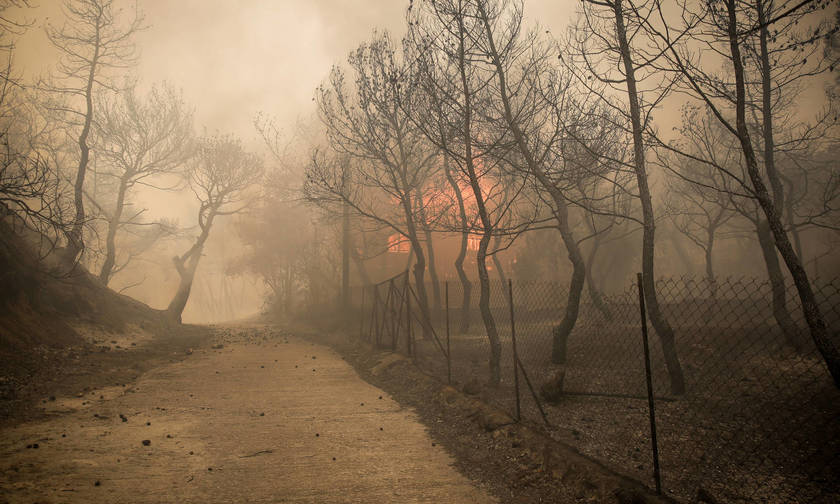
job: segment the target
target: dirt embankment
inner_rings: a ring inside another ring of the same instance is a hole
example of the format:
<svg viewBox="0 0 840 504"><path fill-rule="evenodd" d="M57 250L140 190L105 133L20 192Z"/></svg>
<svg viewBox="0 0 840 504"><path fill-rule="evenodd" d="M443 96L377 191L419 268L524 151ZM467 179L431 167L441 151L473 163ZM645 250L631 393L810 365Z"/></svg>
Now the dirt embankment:
<svg viewBox="0 0 840 504"><path fill-rule="evenodd" d="M37 236L20 226L11 226L11 217L5 216L0 219L0 425L9 425L39 415L35 403L64 395L78 395L99 387L129 383L145 371L170 360L182 358L188 348L195 346L209 334L205 329L175 324L162 312L109 289L80 265L70 272L62 272L54 265L55 255L43 257Z"/></svg>

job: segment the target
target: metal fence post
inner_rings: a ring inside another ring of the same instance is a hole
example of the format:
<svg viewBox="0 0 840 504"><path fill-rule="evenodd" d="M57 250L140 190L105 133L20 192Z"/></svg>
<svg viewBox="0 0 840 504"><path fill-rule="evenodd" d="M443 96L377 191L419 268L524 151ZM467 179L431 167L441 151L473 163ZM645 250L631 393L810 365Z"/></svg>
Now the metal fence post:
<svg viewBox="0 0 840 504"><path fill-rule="evenodd" d="M511 332L512 346L514 366L514 380L516 399L516 420L521 422L521 406L518 371L518 363L519 359L517 349L515 331L514 304L513 299L512 280L508 279Z"/></svg>
<svg viewBox="0 0 840 504"><path fill-rule="evenodd" d="M411 309L410 296L406 295L406 305L407 327L407 347L408 355L412 355L412 338Z"/></svg>
<svg viewBox="0 0 840 504"><path fill-rule="evenodd" d="M396 333L398 329L395 326L397 315L397 310L396 306L394 281L393 278L389 282L389 287L388 285L389 293L388 298L389 302L388 311L391 317L391 320L389 326L389 331L391 342L391 346L393 347L397 337L398 337Z"/></svg>
<svg viewBox="0 0 840 504"><path fill-rule="evenodd" d="M365 295L366 287L362 285L361 290L361 296L359 316L360 322L359 337L359 341L362 341L364 332L364 319L365 315L364 308Z"/></svg>
<svg viewBox="0 0 840 504"><path fill-rule="evenodd" d="M646 312L644 292L644 285L642 273L637 274L643 345L645 365L651 436L654 470L654 477L657 494L661 494L661 480L657 439L654 400L652 384L650 357L647 326L646 319Z"/></svg>
<svg viewBox="0 0 840 504"><path fill-rule="evenodd" d="M449 298L448 279L445 283L445 309L446 331L446 348L447 370L447 383L451 385L451 359L450 336L450 329L449 306Z"/></svg>
<svg viewBox="0 0 840 504"><path fill-rule="evenodd" d="M379 314L380 302L379 287L378 285L374 287L374 336L377 346L380 339L380 327Z"/></svg>

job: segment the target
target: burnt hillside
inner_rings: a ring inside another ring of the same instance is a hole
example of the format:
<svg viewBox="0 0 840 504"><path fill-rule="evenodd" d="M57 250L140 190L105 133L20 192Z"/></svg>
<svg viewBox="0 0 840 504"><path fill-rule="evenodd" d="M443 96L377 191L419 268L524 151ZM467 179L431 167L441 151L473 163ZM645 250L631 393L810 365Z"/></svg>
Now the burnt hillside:
<svg viewBox="0 0 840 504"><path fill-rule="evenodd" d="M151 359L172 353L171 345L188 348L203 331L178 325L168 320L163 313L127 296L116 293L104 286L81 265L70 274L58 274L51 268L53 253L42 258L37 244L40 237L7 217L0 222L0 362L0 423L31 414L31 405L64 392L78 393L75 389L91 388L99 381L110 380L123 382L145 369Z"/></svg>

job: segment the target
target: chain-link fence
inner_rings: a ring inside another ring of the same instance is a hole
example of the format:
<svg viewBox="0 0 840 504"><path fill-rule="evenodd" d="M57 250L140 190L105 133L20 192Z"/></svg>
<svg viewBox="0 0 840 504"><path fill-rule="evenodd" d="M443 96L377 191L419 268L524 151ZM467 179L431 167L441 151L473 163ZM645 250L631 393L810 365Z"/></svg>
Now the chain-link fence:
<svg viewBox="0 0 840 504"><path fill-rule="evenodd" d="M663 490L681 500L716 502L840 502L840 394L807 331L795 289L787 287L784 308L774 302L770 282L754 279L729 279L711 283L690 278L660 279L656 284L659 307L675 333L675 348L687 391L673 395L661 343L652 324L650 328L650 360ZM634 282L623 294L603 297L601 303L592 303L592 296L583 292L576 324L565 342L554 333L567 308L568 286L547 282L512 282L512 289L498 281L490 281L488 312L481 313L478 281L466 286L457 281L442 285L439 307L429 286L428 315L423 314L421 297L406 273L358 292L359 338L410 355L421 369L516 415L518 396L522 418L542 424L550 435L653 486L653 463L638 289ZM814 285L833 343L840 346L840 280ZM492 384L491 343L486 326L495 325L501 354L498 385ZM566 350L562 366L551 362L559 344ZM777 318L786 312L793 322L784 332ZM514 369L514 334L520 365L518 379Z"/></svg>

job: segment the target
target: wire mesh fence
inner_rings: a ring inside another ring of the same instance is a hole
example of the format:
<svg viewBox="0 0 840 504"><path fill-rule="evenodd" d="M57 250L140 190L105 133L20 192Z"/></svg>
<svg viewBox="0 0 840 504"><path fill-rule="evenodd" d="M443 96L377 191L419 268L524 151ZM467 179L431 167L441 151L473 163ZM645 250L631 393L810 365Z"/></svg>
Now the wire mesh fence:
<svg viewBox="0 0 840 504"><path fill-rule="evenodd" d="M791 285L785 291L783 311L768 281L744 278L720 280L714 283L688 278L658 279L656 289L660 309L675 333L675 348L686 387L685 393L673 394L671 377L657 332L650 326L650 363L663 487L668 494L686 501L729 502L840 502L840 394L808 333L795 290ZM440 303L427 299L428 314L424 314L423 301L406 273L357 292L356 313L360 314L358 338L411 356L422 370L516 415L518 396L522 418L543 425L552 436L653 486L653 468L638 287L635 283L618 295L606 296L597 304L585 293L581 299L577 322L563 345L555 330L567 310L568 286L549 282L512 282L512 289L498 281L490 281L488 309L482 314L479 285L449 282L442 286ZM840 345L840 283L840 279L813 285L834 345ZM498 366L499 384L493 384L491 329L495 327L501 357ZM512 320L520 365L518 394L513 354ZM558 345L564 348L565 362L556 364ZM777 321L786 312L793 324Z"/></svg>

